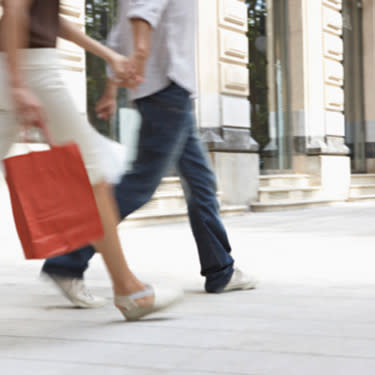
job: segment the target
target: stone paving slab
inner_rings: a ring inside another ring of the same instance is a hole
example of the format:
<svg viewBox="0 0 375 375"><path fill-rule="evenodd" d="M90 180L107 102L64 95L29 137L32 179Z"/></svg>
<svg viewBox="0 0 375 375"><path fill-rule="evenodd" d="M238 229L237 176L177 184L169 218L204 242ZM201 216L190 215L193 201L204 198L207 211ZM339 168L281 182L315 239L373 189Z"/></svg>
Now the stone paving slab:
<svg viewBox="0 0 375 375"><path fill-rule="evenodd" d="M9 212L0 219L0 240L2 244L0 255L0 375L102 374L119 375L210 375L214 374L233 375L311 375L371 375L375 373L375 274L374 270L375 204L366 203L281 213L247 215L225 220L238 264L246 271L255 273L261 281L258 290L217 295L208 295L202 292L203 281L199 274L199 266L194 243L187 224L180 224L135 228L121 227L120 232L127 258L142 279L162 284L182 287L185 291L185 300L173 309L136 323L126 323L111 304L111 290L108 278L99 256L95 256L87 276L87 282L95 293L108 297L108 306L93 310L75 309L47 283L38 278L41 261L26 262L23 258Z"/></svg>

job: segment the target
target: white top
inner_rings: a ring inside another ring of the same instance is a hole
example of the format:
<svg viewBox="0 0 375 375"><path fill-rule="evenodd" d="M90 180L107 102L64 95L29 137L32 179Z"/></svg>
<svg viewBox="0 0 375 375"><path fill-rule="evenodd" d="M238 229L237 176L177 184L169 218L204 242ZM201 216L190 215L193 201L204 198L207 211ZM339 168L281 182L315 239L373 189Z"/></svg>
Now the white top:
<svg viewBox="0 0 375 375"><path fill-rule="evenodd" d="M195 56L196 24L196 0L119 0L119 6L117 22L111 31L108 40L108 46L120 53L127 56L131 55L133 51L133 43L130 18L139 18L149 22L153 30L152 34L150 54L146 65L145 80L136 90L130 92L132 100L151 95L165 88L172 82L177 84L193 94L196 88Z"/></svg>

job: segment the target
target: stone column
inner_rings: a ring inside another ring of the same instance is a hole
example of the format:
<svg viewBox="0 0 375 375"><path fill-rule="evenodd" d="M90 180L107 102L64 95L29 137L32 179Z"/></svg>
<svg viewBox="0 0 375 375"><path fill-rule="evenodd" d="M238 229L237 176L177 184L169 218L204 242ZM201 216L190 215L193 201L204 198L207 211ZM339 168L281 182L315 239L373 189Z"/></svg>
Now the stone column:
<svg viewBox="0 0 375 375"><path fill-rule="evenodd" d="M299 170L301 161L303 163L306 153L308 141L308 126L309 116L307 108L307 102L308 92L305 90L307 85L309 85L309 72L305 63L305 58L307 58L305 33L307 33L305 22L303 15L303 0L289 0L288 4L289 6L289 61L290 65L289 69L290 75L289 79L290 91L290 112L291 128L293 140L293 164L294 170Z"/></svg>
<svg viewBox="0 0 375 375"><path fill-rule="evenodd" d="M247 10L244 0L211 0L209 1L198 1L198 55L197 59L198 77L198 120L203 140L207 143L212 159L214 168L217 175L223 202L227 204L247 204L256 198L258 187L259 161L257 152L258 146L251 136L249 92L248 58L247 21Z"/></svg>
<svg viewBox="0 0 375 375"><path fill-rule="evenodd" d="M365 117L366 139L366 150L367 172L371 173L375 173L375 91L375 74L374 70L375 64L375 4L373 0L363 0L363 41L364 67L364 101Z"/></svg>
<svg viewBox="0 0 375 375"><path fill-rule="evenodd" d="M299 140L300 152L306 147L305 153L296 156L294 166L296 172L310 174L314 182L321 185L326 198L344 199L347 197L350 179L350 161L348 155L349 151L344 142L345 133L344 118L344 101L343 84L344 74L342 61L343 57L343 44L342 37L343 21L341 12L342 6L342 0L300 0L302 16L302 41L296 37L297 46L302 47L303 55L301 62L303 69L302 82L292 85L292 89L294 101L299 101L297 108L302 107L293 121L300 121L298 126L300 134L304 134L305 142ZM296 91L304 94L296 96ZM295 50L293 45L290 50Z"/></svg>

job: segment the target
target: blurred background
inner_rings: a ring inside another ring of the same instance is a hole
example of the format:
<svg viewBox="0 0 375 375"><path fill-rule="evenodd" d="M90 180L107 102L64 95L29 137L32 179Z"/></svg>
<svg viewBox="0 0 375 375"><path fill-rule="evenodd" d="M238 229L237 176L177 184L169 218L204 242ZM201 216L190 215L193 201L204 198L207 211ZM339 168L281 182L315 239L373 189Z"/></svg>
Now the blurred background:
<svg viewBox="0 0 375 375"><path fill-rule="evenodd" d="M223 213L236 214L248 211L265 212L320 206L340 202L375 199L375 109L373 105L375 82L373 70L375 57L375 3L371 0L217 0L213 1L198 1L198 32L196 44L197 57L196 61L198 89L196 104L197 125L209 152L218 179L219 195ZM128 160L135 157L139 116L127 99L126 90L121 90L118 99L118 110L112 121L106 122L96 117L95 104L102 94L105 81L105 66L102 61L61 39L59 46L63 62L63 72L79 109L101 133L125 146ZM61 14L77 23L96 39L104 42L116 19L117 0L62 0ZM185 216L186 211L179 182L174 171L170 171L161 188L148 207L151 211L145 217L160 218Z"/></svg>
<svg viewBox="0 0 375 375"><path fill-rule="evenodd" d="M375 199L375 110L372 104L375 85L373 70L375 55L374 45L375 5L372 0L218 0L198 2L197 70L198 88L196 112L199 129L208 148L219 183L219 193L224 212L270 211L326 205L338 201ZM103 90L105 79L105 66L98 58L88 54L80 64L81 71L74 74L74 91L95 127L102 133L128 146L129 158L134 157L134 146L139 119L135 111L127 101L125 90L121 90L119 97L119 110L112 121L104 122L96 117L94 107ZM116 19L117 0L89 0L85 2L63 0L62 12L83 24L90 35L103 42ZM169 182L164 187L175 197L181 195L177 184ZM177 215L184 205L182 201L174 207L170 198L168 213ZM72 54L71 49L60 45L66 55ZM170 180L176 181L172 170ZM81 78L81 88L76 89Z"/></svg>

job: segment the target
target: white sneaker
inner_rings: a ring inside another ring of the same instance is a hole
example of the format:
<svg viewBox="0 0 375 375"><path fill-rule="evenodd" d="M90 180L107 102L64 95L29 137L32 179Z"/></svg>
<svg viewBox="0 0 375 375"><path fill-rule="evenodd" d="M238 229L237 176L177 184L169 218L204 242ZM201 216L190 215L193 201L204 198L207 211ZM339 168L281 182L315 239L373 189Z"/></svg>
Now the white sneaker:
<svg viewBox="0 0 375 375"><path fill-rule="evenodd" d="M234 267L234 271L232 276L230 280L223 290L223 292L225 292L237 290L244 290L255 289L257 284L257 280L256 279L245 274L239 269Z"/></svg>
<svg viewBox="0 0 375 375"><path fill-rule="evenodd" d="M67 298L76 306L82 308L96 308L104 306L108 301L104 298L92 295L82 279L72 278L65 278L43 272L42 276L52 281L63 294Z"/></svg>

